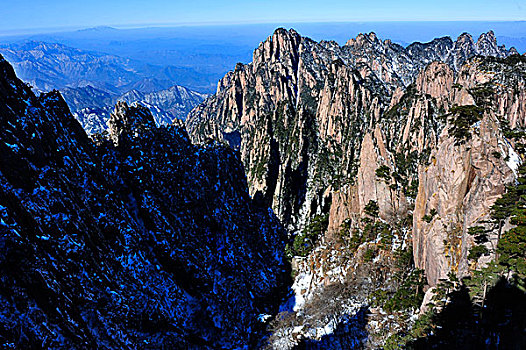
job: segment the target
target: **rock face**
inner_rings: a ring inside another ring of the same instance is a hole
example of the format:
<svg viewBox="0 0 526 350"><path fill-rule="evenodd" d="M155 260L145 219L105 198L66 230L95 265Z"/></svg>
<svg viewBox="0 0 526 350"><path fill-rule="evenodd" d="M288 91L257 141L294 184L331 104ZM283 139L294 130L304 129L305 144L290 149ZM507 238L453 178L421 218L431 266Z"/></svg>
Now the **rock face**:
<svg viewBox="0 0 526 350"><path fill-rule="evenodd" d="M526 75L526 61L517 55L506 59L474 59L462 68L457 77L455 88L442 94L452 104L466 107L477 114L477 119L469 125L469 136L464 140L450 134L455 131L455 121L469 116L466 112L453 108L447 126L442 131L438 144L431 154L431 162L426 166L421 166L419 173L419 189L414 212L414 241L415 263L420 267L425 268L430 285L435 285L440 278L445 278L450 270L464 277L469 271L467 256L474 239L467 234L468 227L479 226L487 226L491 205L505 192L505 185L513 182L516 177L516 171L522 160L515 149L513 141L507 137L503 123L523 127L526 115L526 108L519 100L523 98ZM498 231L491 232L488 248L495 248L497 240ZM435 214L430 216L432 209Z"/></svg>
<svg viewBox="0 0 526 350"><path fill-rule="evenodd" d="M273 313L288 274L283 252L285 232L266 206L250 198L239 156L227 147L215 144L202 147L192 145L185 131L175 126L156 128L152 117L146 109L119 103L109 122L112 141L100 139L98 146L90 140L72 115L59 93L53 92L36 97L27 86L17 79L11 66L0 56L0 337L2 345L23 348L209 348L213 349L251 347L258 341L262 327L257 315Z"/></svg>
<svg viewBox="0 0 526 350"><path fill-rule="evenodd" d="M217 94L190 113L187 120L187 127L194 140L204 140L209 137L230 141L230 135L237 134L240 141L238 145L230 144L240 148L249 181L251 195L261 194L287 226L293 230L301 228L309 216L328 209L331 199L326 189L334 184L330 181L342 182L351 179L356 174L359 144L350 142L343 144L342 140L360 140L349 136L362 134L368 124L379 112L379 104L386 103L387 91L378 79L371 77L362 78L356 70L349 67L342 61L343 50L334 43L317 43L300 36L294 31L279 29L254 52L254 62L245 66L239 65L219 82Z"/></svg>
<svg viewBox="0 0 526 350"><path fill-rule="evenodd" d="M476 43L469 34L462 34L455 42L449 38L436 39L429 43L414 43L405 48L388 41L381 41L373 34L362 34L341 47L333 42L315 42L291 30L279 29L254 51L253 63L238 66L218 83L217 92L189 114L186 124L193 141L202 142L210 138L223 141L240 150L252 196L263 198L292 232L302 231L316 214L329 214L328 229L323 242L324 252L311 253L308 262L339 255L338 235L351 236L353 231L363 229L366 205L378 205L378 218L384 223L396 223L411 215L413 222L412 229L403 229L398 240L411 239L416 267L424 269L430 286L434 285L450 271L465 275L470 269L466 256L473 242L466 229L484 221L494 201L514 179L514 172L521 160L511 139L506 136L506 121L511 128L524 128L524 57L497 45L493 32L484 33ZM328 280L353 281L347 265L329 279L322 276L312 277L306 298L323 290ZM298 264L298 274L308 276L309 266Z"/></svg>

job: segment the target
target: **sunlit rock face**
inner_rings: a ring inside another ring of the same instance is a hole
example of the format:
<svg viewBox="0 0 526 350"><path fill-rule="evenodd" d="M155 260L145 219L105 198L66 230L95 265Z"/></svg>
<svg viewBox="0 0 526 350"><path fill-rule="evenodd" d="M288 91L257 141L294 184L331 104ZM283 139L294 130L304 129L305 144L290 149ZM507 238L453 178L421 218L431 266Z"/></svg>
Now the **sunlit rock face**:
<svg viewBox="0 0 526 350"><path fill-rule="evenodd" d="M412 200L407 198L407 187L418 188L418 161L427 161L432 150L436 148L446 123L441 116L446 115L452 106L475 104L470 88L485 83L482 71L470 63L463 66L466 61L475 55L503 58L515 52L498 46L492 31L482 35L476 43L469 34L462 34L455 42L449 38L436 39L429 43L415 43L405 48L388 41L381 41L373 34L361 34L342 47L333 42L315 42L291 30L279 29L254 51L253 62L247 65L239 65L219 82L217 93L191 112L186 123L191 136L196 142L212 138L229 142L228 135L238 131L241 141L239 147L246 171L251 195L261 194L288 228L292 231L301 230L311 217L317 214L331 212L330 232L338 229L343 220L353 215L359 217L368 201L378 201L381 217L410 209ZM521 119L524 88L520 88L513 94L496 95L499 114L507 114L513 126ZM405 178L401 181L379 180L375 170L384 165L391 172ZM397 164L402 157L407 164Z"/></svg>
<svg viewBox="0 0 526 350"><path fill-rule="evenodd" d="M467 234L468 227L479 226L487 226L491 206L505 191L505 185L513 182L517 175L516 171L521 162L514 143L506 134L506 124L514 127L523 126L526 109L522 101L526 79L526 62L518 56L513 56L507 59L475 58L462 67L451 90L440 95L452 102L448 110L452 112L427 165L421 165L419 173L419 189L414 212L414 243L416 264L426 270L430 285L435 285L439 279L444 278L450 270L462 276L466 275L469 269L467 256L474 239ZM477 114L477 119L469 127L469 136L463 140L454 135L455 120L466 117L463 113L459 113L451 106L463 106ZM491 244L495 247L499 233L495 231L490 234ZM436 213L431 219L424 220L424 216L432 211ZM481 258L480 264L489 261L493 256Z"/></svg>
<svg viewBox="0 0 526 350"><path fill-rule="evenodd" d="M525 59L513 50L498 46L492 31L484 34L475 42L469 34L463 34L456 40L440 38L428 43L414 43L405 48L371 34L361 34L342 47L333 42L315 42L291 30L279 29L254 51L253 62L246 65L239 64L218 83L217 92L189 114L186 123L191 139L197 143L212 139L223 141L239 149L247 177L251 195L266 201L291 232L303 232L317 215L328 215L328 228L315 249L306 257L294 263L297 274L294 285L297 318L281 328L275 344L292 344L301 337L313 338L324 317L317 317L318 326L301 324L300 318L311 320L316 299L329 298L336 285L356 287L367 273L359 270L368 245L362 245L350 260L340 239L363 227L366 206L374 202L378 207L377 220L394 225L409 217L410 224L402 229L397 244L412 246L415 266L424 269L430 287L452 271L463 277L471 267L466 257L474 239L466 233L469 227L483 223L488 218L490 205L505 191L505 185L513 182L520 157L513 141L506 136L505 120L513 128L523 128L525 120ZM362 300L356 300L352 307L360 307L368 291L390 286L389 278L375 277L362 291ZM392 262L387 254L374 263L388 269ZM234 133L240 134L240 144L233 145L229 137ZM489 255L476 263L481 266L489 260ZM492 232L491 239L494 245L497 232ZM339 305L341 312L346 306L343 300Z"/></svg>

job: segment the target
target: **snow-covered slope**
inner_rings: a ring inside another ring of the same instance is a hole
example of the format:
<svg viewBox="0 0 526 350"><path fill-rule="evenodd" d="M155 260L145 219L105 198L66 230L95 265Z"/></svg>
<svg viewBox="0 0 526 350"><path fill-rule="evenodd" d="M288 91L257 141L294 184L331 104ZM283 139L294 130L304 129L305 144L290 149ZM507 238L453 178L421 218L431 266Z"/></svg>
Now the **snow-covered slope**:
<svg viewBox="0 0 526 350"><path fill-rule="evenodd" d="M109 119L112 110L115 103L119 101L124 101L131 105L137 103L148 108L154 117L157 125L164 125L171 124L174 119L180 119L184 120L189 111L191 110L205 99L207 95L193 91L181 86L175 85L170 88L146 93L146 92L133 89L121 95L93 87L88 85L84 87L70 88L65 88L60 91L76 119L78 120L89 135L104 132L107 128L106 124Z"/></svg>

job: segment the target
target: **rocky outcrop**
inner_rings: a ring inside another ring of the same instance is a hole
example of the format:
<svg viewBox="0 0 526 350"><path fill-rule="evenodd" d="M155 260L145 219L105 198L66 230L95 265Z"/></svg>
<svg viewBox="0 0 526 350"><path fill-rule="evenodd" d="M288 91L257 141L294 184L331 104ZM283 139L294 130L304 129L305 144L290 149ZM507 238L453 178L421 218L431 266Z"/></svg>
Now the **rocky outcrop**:
<svg viewBox="0 0 526 350"><path fill-rule="evenodd" d="M274 212L296 238L324 232L319 214L329 215L326 233L311 239L312 250L292 260L297 274L285 309L290 313L269 340L276 347L300 345L326 347L332 336L347 336L346 347L363 346L367 341L364 329L371 330L381 339L386 318L382 310L372 310L374 321L365 318L372 293L379 298L393 295L404 279L413 276L401 299L420 295L424 278L411 263L425 270L428 286L434 286L451 271L462 277L475 265L483 266L491 256L469 264L467 256L473 242L468 228L487 224L490 207L515 178L522 146L511 136L525 125L525 59L497 45L492 32L482 35L476 43L465 33L455 41L444 38L403 48L372 34L358 36L341 47L333 42L316 42L280 28L256 49L252 64L239 64L218 83L217 92L192 111L185 123L191 136L176 125L159 128L146 108L119 103L109 121L109 140L99 135L93 144L70 114L64 100L55 92L36 98L4 62L0 60L0 106L3 110L0 133L0 207L3 253L0 257L3 338L29 348L45 338L45 346L135 348L147 343L151 347L172 346L214 348L256 347L264 330L264 320L276 312L288 271L284 253L286 243L304 249L307 240L289 241ZM412 318L418 305L402 307L401 318ZM495 246L498 233L491 231L488 247Z"/></svg>
<svg viewBox="0 0 526 350"><path fill-rule="evenodd" d="M201 147L192 145L184 129L176 126L156 128L150 113L144 108L118 104L110 122L111 141L100 139L97 147L87 136L57 91L37 97L17 78L11 66L0 57L0 257L0 341L4 346L22 348L120 348L125 349L175 347L208 349L254 347L262 334L263 326L258 315L275 313L288 273L283 251L286 233L268 207L249 197L245 175L238 155L227 147L216 144Z"/></svg>
<svg viewBox="0 0 526 350"><path fill-rule="evenodd" d="M125 102L118 102L108 122L108 127L109 137L116 146L125 142L131 137L136 137L144 129L156 128L153 117L146 107L138 106L130 108Z"/></svg>

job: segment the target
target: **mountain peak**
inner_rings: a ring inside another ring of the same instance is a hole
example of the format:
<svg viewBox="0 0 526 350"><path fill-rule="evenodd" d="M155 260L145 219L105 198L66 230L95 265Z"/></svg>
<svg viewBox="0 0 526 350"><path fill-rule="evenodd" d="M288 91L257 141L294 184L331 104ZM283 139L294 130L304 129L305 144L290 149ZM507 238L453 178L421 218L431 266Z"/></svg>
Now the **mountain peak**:
<svg viewBox="0 0 526 350"><path fill-rule="evenodd" d="M491 30L486 33L482 33L478 39L477 44L476 42L477 49L480 55L488 56L503 57L507 56L509 54L513 54L513 50L506 51L505 46L498 46L497 40L494 32Z"/></svg>
<svg viewBox="0 0 526 350"><path fill-rule="evenodd" d="M477 43L477 45L479 45L484 42L487 42L497 46L497 40L495 35L493 31L491 30L486 33L482 33L479 37Z"/></svg>
<svg viewBox="0 0 526 350"><path fill-rule="evenodd" d="M458 36L457 41L459 43L467 43L474 44L474 41L472 35L466 32L464 32Z"/></svg>
<svg viewBox="0 0 526 350"><path fill-rule="evenodd" d="M265 42L270 41L279 43L284 42L296 41L297 40L301 38L300 34L292 28L288 30L286 28L280 27L274 31L272 35L267 38Z"/></svg>
<svg viewBox="0 0 526 350"><path fill-rule="evenodd" d="M279 60L282 55L289 55L294 61L297 54L302 37L293 29L288 30L281 27L275 30L273 34L266 39L254 52L254 62L273 61Z"/></svg>
<svg viewBox="0 0 526 350"><path fill-rule="evenodd" d="M114 31L118 31L118 29L110 26L98 26L94 27L77 30L77 32L101 32Z"/></svg>
<svg viewBox="0 0 526 350"><path fill-rule="evenodd" d="M280 28L276 28L272 36L272 37L277 36L284 36L299 35L295 29L291 28L288 31L287 29L283 27L278 27Z"/></svg>
<svg viewBox="0 0 526 350"><path fill-rule="evenodd" d="M346 46L350 46L358 48L361 47L368 45L375 44L379 44L380 42L378 38L377 37L376 33L372 32L368 33L360 33L355 37L357 38L352 38L347 41Z"/></svg>
<svg viewBox="0 0 526 350"><path fill-rule="evenodd" d="M39 97L39 99L42 103L44 105L51 104L55 106L59 107L65 111L69 111L67 104L62 95L58 90L53 90L51 91L46 93L42 93Z"/></svg>

